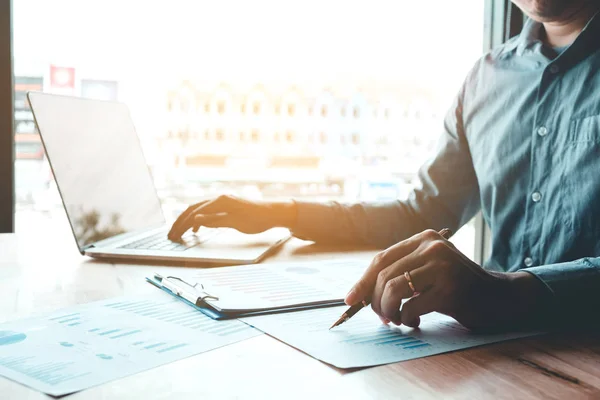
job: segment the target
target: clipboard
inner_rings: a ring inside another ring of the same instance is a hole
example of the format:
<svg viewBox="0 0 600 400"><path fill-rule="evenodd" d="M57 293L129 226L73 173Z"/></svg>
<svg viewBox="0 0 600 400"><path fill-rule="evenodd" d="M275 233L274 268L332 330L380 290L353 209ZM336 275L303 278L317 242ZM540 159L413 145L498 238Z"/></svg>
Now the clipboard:
<svg viewBox="0 0 600 400"><path fill-rule="evenodd" d="M180 278L173 276L163 276L159 274L154 274L154 276L145 278L147 282L182 301L213 319L218 320L234 319L246 317L305 310L309 309L331 307L339 306L344 304L343 299L320 300L312 302L263 308L247 308L225 309L219 307L211 301L218 301L220 297L207 292L201 283L190 283Z"/></svg>

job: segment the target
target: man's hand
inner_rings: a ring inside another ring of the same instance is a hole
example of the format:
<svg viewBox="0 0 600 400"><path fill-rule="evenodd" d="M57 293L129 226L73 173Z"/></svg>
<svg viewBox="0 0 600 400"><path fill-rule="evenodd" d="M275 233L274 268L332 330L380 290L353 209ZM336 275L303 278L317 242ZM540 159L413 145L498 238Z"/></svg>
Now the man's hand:
<svg viewBox="0 0 600 400"><path fill-rule="evenodd" d="M468 328L478 328L491 329L526 324L541 316L544 306L551 304L551 292L535 277L527 272L507 273L488 272L467 258L437 232L428 230L395 245L377 255L363 276L347 294L346 303L350 306L370 297L372 309L385 321L416 327L420 324L420 316L435 311L451 316ZM418 295L414 294L404 274L407 270ZM402 306L403 299L408 299Z"/></svg>
<svg viewBox="0 0 600 400"><path fill-rule="evenodd" d="M282 227L293 228L296 217L296 207L294 201L282 202L259 202L249 201L230 196L219 196L218 198L201 202L193 205L180 215L173 225L168 235L170 240L178 240L187 230L192 229L196 232L201 226L212 227L225 227L234 228L245 233L259 233L274 227Z"/></svg>

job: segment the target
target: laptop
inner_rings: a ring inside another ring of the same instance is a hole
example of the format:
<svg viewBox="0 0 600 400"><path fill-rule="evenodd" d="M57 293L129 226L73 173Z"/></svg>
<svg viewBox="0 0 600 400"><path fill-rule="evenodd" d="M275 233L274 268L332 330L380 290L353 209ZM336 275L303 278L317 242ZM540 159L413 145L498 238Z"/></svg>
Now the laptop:
<svg viewBox="0 0 600 400"><path fill-rule="evenodd" d="M195 234L189 230L177 243L166 238L170 227L166 222L158 196L127 106L118 102L93 100L67 96L30 92L28 98L64 207L80 252L91 257L101 258L179 262L202 262L234 265L256 263L290 238L289 230L282 228L275 228L262 233L249 235L227 228L202 228Z"/></svg>

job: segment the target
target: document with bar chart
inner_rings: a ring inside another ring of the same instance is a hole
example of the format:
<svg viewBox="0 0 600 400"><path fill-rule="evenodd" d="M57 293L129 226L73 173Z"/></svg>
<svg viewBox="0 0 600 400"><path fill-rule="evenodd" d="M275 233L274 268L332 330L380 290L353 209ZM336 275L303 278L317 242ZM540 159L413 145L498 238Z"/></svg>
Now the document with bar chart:
<svg viewBox="0 0 600 400"><path fill-rule="evenodd" d="M422 317L419 329L383 325L372 309L364 309L347 322L331 330L329 328L347 308L346 306L295 312L281 315L249 317L241 320L317 359L340 368L366 367L408 360L496 342L538 334L533 332L501 334L477 334L470 332L453 319L437 313L433 313Z"/></svg>
<svg viewBox="0 0 600 400"><path fill-rule="evenodd" d="M47 316L0 324L0 375L51 395L58 396L67 394L236 342L261 334L256 330L239 321L216 321L176 299L165 297L158 300L128 297L108 300L77 306Z"/></svg>

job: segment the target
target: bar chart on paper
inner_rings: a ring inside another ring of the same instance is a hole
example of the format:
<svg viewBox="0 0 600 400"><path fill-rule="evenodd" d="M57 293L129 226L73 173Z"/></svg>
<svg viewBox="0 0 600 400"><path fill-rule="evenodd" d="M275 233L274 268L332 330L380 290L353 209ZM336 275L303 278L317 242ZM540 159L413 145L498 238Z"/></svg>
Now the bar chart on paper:
<svg viewBox="0 0 600 400"><path fill-rule="evenodd" d="M48 316L17 321L0 325L0 374L33 388L56 396L70 393L235 342L261 334L240 321L216 321L176 299L166 298L159 300L140 298L120 298L83 305Z"/></svg>
<svg viewBox="0 0 600 400"><path fill-rule="evenodd" d="M377 316L369 309L363 310L341 326L329 330L330 325L348 308L346 306L295 312L277 316L261 316L244 318L243 321L288 344L299 349L315 358L340 368L364 367L408 360L495 342L533 335L537 333L475 334L464 328L451 318L435 313L424 316L419 329L383 325Z"/></svg>

